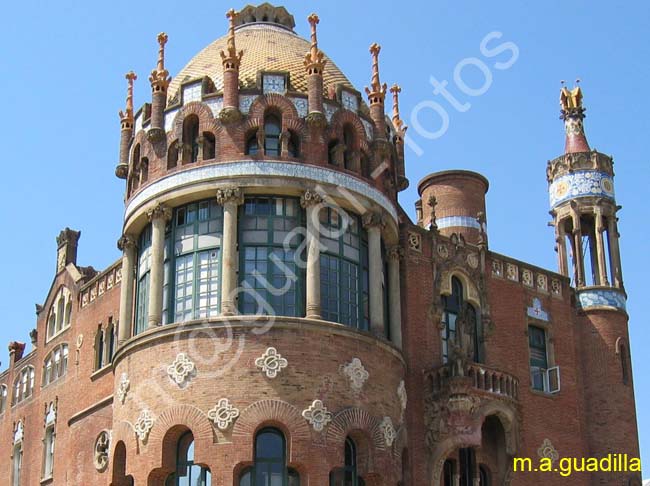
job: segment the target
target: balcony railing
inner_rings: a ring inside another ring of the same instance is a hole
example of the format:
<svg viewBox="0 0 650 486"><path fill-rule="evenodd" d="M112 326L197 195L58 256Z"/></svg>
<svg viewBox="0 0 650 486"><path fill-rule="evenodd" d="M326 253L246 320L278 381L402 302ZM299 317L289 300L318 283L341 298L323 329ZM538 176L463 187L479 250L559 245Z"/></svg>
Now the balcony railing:
<svg viewBox="0 0 650 486"><path fill-rule="evenodd" d="M476 363L469 363L465 365L464 376L471 379L472 387L477 390L502 397L508 398L514 400L518 400L519 396L519 380L515 377L505 372ZM430 382L431 389L434 394L438 394L444 391L449 380L454 378L451 371L451 367L446 365L429 372L427 378Z"/></svg>

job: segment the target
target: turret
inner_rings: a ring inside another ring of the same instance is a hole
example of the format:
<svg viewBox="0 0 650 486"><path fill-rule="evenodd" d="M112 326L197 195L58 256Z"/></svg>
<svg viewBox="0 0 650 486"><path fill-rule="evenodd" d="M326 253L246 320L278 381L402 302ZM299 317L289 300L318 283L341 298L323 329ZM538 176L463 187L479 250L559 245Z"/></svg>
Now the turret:
<svg viewBox="0 0 650 486"><path fill-rule="evenodd" d="M384 109L384 102L387 89L387 84L380 84L379 67L379 55L381 48L377 43L373 43L370 47L370 51L372 58L372 76L370 88L366 87L365 90L368 96L370 108L370 115L374 124L374 139L386 140L386 129Z"/></svg>
<svg viewBox="0 0 650 486"><path fill-rule="evenodd" d="M589 424L587 435L590 457L602 458L611 453L626 454L631 458L639 454L629 350L628 320L621 268L617 222L617 213L620 207L615 203L613 161L611 157L589 148L583 125L584 114L583 97L580 87L570 89L563 87L560 94L561 118L564 122L566 134L565 153L548 163L547 174L560 273L571 278L576 290L580 339L580 361L583 373L585 413L585 423ZM617 472L597 472L592 475L593 484L634 484L631 479L637 477L631 473Z"/></svg>
<svg viewBox="0 0 650 486"><path fill-rule="evenodd" d="M158 35L157 39L159 46L157 67L152 71L149 79L151 83L152 91L151 127L149 131L149 138L153 141L161 140L164 136L164 111L166 107L167 89L171 80L169 73L165 68L165 45L168 40L168 35L163 32Z"/></svg>
<svg viewBox="0 0 650 486"><path fill-rule="evenodd" d="M219 116L223 123L240 119L239 104L239 70L244 51L237 51L235 40L235 23L239 15L234 9L230 9L226 15L229 21L229 30L227 40L227 47L226 51L221 51L221 55L223 68L223 109Z"/></svg>
<svg viewBox="0 0 650 486"><path fill-rule="evenodd" d="M308 18L311 28L311 46L310 50L307 54L304 62L306 70L308 89L308 100L309 114L318 113L322 114L323 110L323 72L326 62L324 58L324 53L318 48L317 33L316 27L319 22L319 17L312 13Z"/></svg>
<svg viewBox="0 0 650 486"><path fill-rule="evenodd" d="M137 76L132 70L125 75L128 84L127 91L126 106L124 111L120 111L119 114L121 125L120 150L119 153L119 162L115 170L117 178L126 179L128 174L128 169L129 149L131 141L133 137L134 127L133 92L134 81L137 80Z"/></svg>

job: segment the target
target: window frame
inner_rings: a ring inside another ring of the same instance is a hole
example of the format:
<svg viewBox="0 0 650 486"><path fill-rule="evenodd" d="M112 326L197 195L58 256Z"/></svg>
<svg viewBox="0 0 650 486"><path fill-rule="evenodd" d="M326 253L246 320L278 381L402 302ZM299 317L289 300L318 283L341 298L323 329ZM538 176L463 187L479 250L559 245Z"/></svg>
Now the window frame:
<svg viewBox="0 0 650 486"><path fill-rule="evenodd" d="M32 397L34 392L35 380L35 369L33 365L25 365L19 372L14 380L14 384L12 396L12 407L16 406Z"/></svg>
<svg viewBox="0 0 650 486"><path fill-rule="evenodd" d="M549 327L544 324L536 322L529 322L526 335L528 341L530 388L534 392L552 395L559 393L561 390L561 381L560 368L555 362ZM538 366L533 364L533 348L538 351L545 350L545 358L544 362L547 367ZM532 342L533 338L531 331L533 329L542 333L544 338L544 348L540 345L534 346ZM541 388L538 384L541 383Z"/></svg>
<svg viewBox="0 0 650 486"><path fill-rule="evenodd" d="M69 354L69 347L67 343L61 343L53 348L46 356L43 363L43 374L41 387L43 388L57 381L62 378L67 374Z"/></svg>
<svg viewBox="0 0 650 486"><path fill-rule="evenodd" d="M46 323L46 333L45 344L49 343L69 329L71 325L72 305L72 295L70 291L65 285L61 285L57 291L50 307Z"/></svg>
<svg viewBox="0 0 650 486"><path fill-rule="evenodd" d="M186 431L177 441L175 462L175 472L169 475L165 481L165 486L181 486L180 479L187 479L181 484L190 484L198 486L211 486L211 472L209 468L202 466L194 461L194 450L195 440L191 431ZM194 467L198 467L199 478L201 482L198 484L193 481L193 475ZM179 476L180 472L187 473L185 476ZM192 451L192 459L189 458L190 450Z"/></svg>

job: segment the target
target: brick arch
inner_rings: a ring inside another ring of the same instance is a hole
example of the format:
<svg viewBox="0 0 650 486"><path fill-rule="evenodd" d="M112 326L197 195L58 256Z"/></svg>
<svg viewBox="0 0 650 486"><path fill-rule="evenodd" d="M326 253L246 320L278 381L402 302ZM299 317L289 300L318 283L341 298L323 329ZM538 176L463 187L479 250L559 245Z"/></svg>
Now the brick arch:
<svg viewBox="0 0 650 486"><path fill-rule="evenodd" d="M300 117L294 104L286 97L277 93L269 93L258 97L252 102L249 111L249 117L254 118L263 119L263 118L268 109L275 109L280 113L282 120L282 125L283 129L290 128L286 125L286 121L291 119L299 121Z"/></svg>
<svg viewBox="0 0 650 486"><path fill-rule="evenodd" d="M326 441L333 446L342 448L346 438L351 432L358 431L366 435L370 443L375 450L386 450L385 442L379 426L379 421L364 410L360 408L353 407L342 410L335 415L327 430Z"/></svg>
<svg viewBox="0 0 650 486"><path fill-rule="evenodd" d="M175 140L182 138L183 124L185 118L191 115L196 115L199 120L199 135L203 132L212 132L216 137L222 129L222 125L214 117L211 109L204 103L197 101L192 101L182 106L176 114L174 118L173 125L171 132L171 138L168 134L168 144L170 139Z"/></svg>
<svg viewBox="0 0 650 486"><path fill-rule="evenodd" d="M506 442L506 453L513 456L518 452L520 442L519 438L518 421L516 413L509 405L497 400L489 401L479 409L477 413L480 418L479 423L481 427L487 417L494 416L500 421L503 428Z"/></svg>
<svg viewBox="0 0 650 486"><path fill-rule="evenodd" d="M339 109L332 117L330 124L329 135L328 141L335 139L343 140L343 129L344 125L348 124L352 126L355 132L358 146L353 148L356 150L360 150L367 153L369 150L365 128L358 115L346 109Z"/></svg>
<svg viewBox="0 0 650 486"><path fill-rule="evenodd" d="M206 414L196 407L189 405L176 405L165 410L157 416L149 437L148 442L154 451L161 445L165 436L170 429L177 426L184 426L193 432L195 441L213 440L214 436L214 430Z"/></svg>
<svg viewBox="0 0 650 486"><path fill-rule="evenodd" d="M469 447L480 447L481 443L480 431L477 437L472 438L476 440L468 440L467 436L460 437L458 436L452 436L440 442L438 442L430 457L429 468L430 486L438 486L441 484L441 480L444 463L448 456L458 448Z"/></svg>
<svg viewBox="0 0 650 486"><path fill-rule="evenodd" d="M456 266L445 271L442 275L440 281L440 293L443 295L451 295L452 289L452 277L457 277L461 282L463 286L464 300L472 304L476 307L477 312L479 312L481 308L480 293L478 288L468 273L464 269L459 266Z"/></svg>
<svg viewBox="0 0 650 486"><path fill-rule="evenodd" d="M239 417L236 422L232 432L233 438L247 438L252 441L252 438L262 425L276 424L286 432L288 432L287 440L310 440L311 437L309 428L307 423L298 409L289 403L279 400L268 399L258 401L250 405L241 412Z"/></svg>

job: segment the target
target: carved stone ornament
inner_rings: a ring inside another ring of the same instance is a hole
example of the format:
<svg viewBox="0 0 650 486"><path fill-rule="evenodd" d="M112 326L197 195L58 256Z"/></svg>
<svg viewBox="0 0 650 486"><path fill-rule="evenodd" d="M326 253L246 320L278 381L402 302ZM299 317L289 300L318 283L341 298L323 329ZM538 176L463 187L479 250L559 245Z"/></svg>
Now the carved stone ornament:
<svg viewBox="0 0 650 486"><path fill-rule="evenodd" d="M402 411L405 411L407 404L407 393L404 380L401 380L397 390L397 394L399 399Z"/></svg>
<svg viewBox="0 0 650 486"><path fill-rule="evenodd" d="M24 421L20 420L16 423L14 430L13 439L13 443L14 445L22 442L24 435L24 429L23 422Z"/></svg>
<svg viewBox="0 0 650 486"><path fill-rule="evenodd" d="M421 235L417 233L408 233L408 241L409 249L414 251L421 252L422 252L422 250Z"/></svg>
<svg viewBox="0 0 650 486"><path fill-rule="evenodd" d="M302 416L308 421L315 431L319 432L323 430L326 425L332 421L332 415L324 405L321 400L314 400L308 409L307 409L302 412Z"/></svg>
<svg viewBox="0 0 650 486"><path fill-rule="evenodd" d="M130 381L126 373L122 373L118 386L116 393L118 398L121 404L124 404L128 394L130 387Z"/></svg>
<svg viewBox="0 0 650 486"><path fill-rule="evenodd" d="M437 247L437 251L439 256L443 259L447 259L449 256L449 250L446 244L439 244Z"/></svg>
<svg viewBox="0 0 650 486"><path fill-rule="evenodd" d="M548 283L547 276L542 274L538 274L537 277L537 287L539 291L543 292L547 292L548 290Z"/></svg>
<svg viewBox="0 0 650 486"><path fill-rule="evenodd" d="M312 190L307 190L301 195L300 202L302 208L306 208L315 205L321 204L324 200L322 195Z"/></svg>
<svg viewBox="0 0 650 486"><path fill-rule="evenodd" d="M343 374L349 378L351 387L353 391L360 392L369 377L369 373L365 368L359 358L353 358L351 362L346 364L342 368Z"/></svg>
<svg viewBox="0 0 650 486"><path fill-rule="evenodd" d="M541 446L537 451L539 458L545 458L550 459L553 464L559 459L559 454L551 442L547 437L543 442Z"/></svg>
<svg viewBox="0 0 650 486"><path fill-rule="evenodd" d="M503 277L503 267L502 262L494 260L492 262L492 275L496 277Z"/></svg>
<svg viewBox="0 0 650 486"><path fill-rule="evenodd" d="M267 377L271 379L275 378L280 371L288 366L288 361L280 355L274 347L269 347L262 356L255 360L255 365L265 373Z"/></svg>
<svg viewBox="0 0 650 486"><path fill-rule="evenodd" d="M134 426L134 430L137 436L142 442L146 442L150 432L153 427L155 421L153 416L150 411L145 409L141 413L136 422Z"/></svg>
<svg viewBox="0 0 650 486"><path fill-rule="evenodd" d="M183 384L195 371L195 364L189 359L185 353L179 353L173 363L167 367L167 372L171 379L179 386Z"/></svg>
<svg viewBox="0 0 650 486"><path fill-rule="evenodd" d="M519 270L517 266L513 264L507 262L506 267L506 275L508 279L514 281L518 281L519 279Z"/></svg>
<svg viewBox="0 0 650 486"><path fill-rule="evenodd" d="M96 439L94 447L94 453L93 460L95 468L99 472L104 472L108 466L110 445L110 433L107 431L102 431Z"/></svg>
<svg viewBox="0 0 650 486"><path fill-rule="evenodd" d="M477 254L475 253L469 253L467 256L467 263L469 267L473 269L477 269L479 265L479 258Z"/></svg>
<svg viewBox="0 0 650 486"><path fill-rule="evenodd" d="M552 279L551 282L551 292L555 295L561 295L562 290L561 283L560 281L556 279Z"/></svg>
<svg viewBox="0 0 650 486"><path fill-rule="evenodd" d="M377 212L367 211L362 217L362 223L364 228L368 228L377 227L382 228L386 226L386 222L382 214Z"/></svg>
<svg viewBox="0 0 650 486"><path fill-rule="evenodd" d="M221 398L212 409L208 411L208 418L216 425L218 429L223 431L228 429L239 415L239 410L232 405L227 398Z"/></svg>
<svg viewBox="0 0 650 486"><path fill-rule="evenodd" d="M394 426L390 417L386 416L382 421L379 426L384 438L387 447L391 447L395 440L397 436Z"/></svg>
<svg viewBox="0 0 650 486"><path fill-rule="evenodd" d="M525 269L523 270L522 271L522 282L525 286L532 287L534 286L533 272L531 270Z"/></svg>
<svg viewBox="0 0 650 486"><path fill-rule="evenodd" d="M398 245L390 247L389 247L386 253L387 259L390 260L398 260L403 258L404 256L404 252L403 248Z"/></svg>
<svg viewBox="0 0 650 486"><path fill-rule="evenodd" d="M244 196L243 192L240 188L236 187L223 187L225 188L218 189L216 195L217 202L219 205L223 205L227 203L232 202L238 205L243 204L244 200Z"/></svg>
<svg viewBox="0 0 650 486"><path fill-rule="evenodd" d="M171 218L172 212L170 208L161 203L157 203L155 206L147 210L147 216L150 222L156 219L162 219L168 222Z"/></svg>

